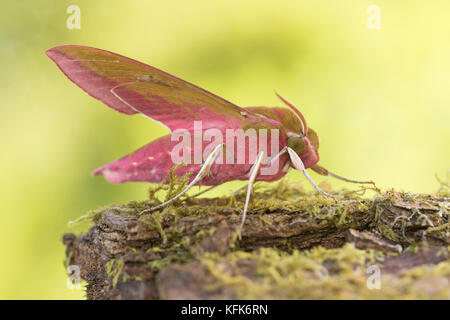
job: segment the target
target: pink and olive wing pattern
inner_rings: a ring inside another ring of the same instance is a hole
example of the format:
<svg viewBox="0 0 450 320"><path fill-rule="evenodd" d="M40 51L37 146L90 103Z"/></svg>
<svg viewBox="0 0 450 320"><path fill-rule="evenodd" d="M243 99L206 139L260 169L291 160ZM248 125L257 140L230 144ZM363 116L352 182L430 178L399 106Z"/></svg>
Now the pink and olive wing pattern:
<svg viewBox="0 0 450 320"><path fill-rule="evenodd" d="M295 133L301 133L302 126L300 121L293 114L291 110L287 108L258 106L259 107L248 107L244 110L248 110L253 113L259 115L263 116L281 123L284 128L289 130Z"/></svg>
<svg viewBox="0 0 450 320"><path fill-rule="evenodd" d="M139 181L144 182L158 183L166 180L172 167L174 166L172 152L175 152L175 146L180 142L171 140L171 136L167 135L152 142L130 154L97 169L91 174L96 175L102 175L110 182L114 183L135 182ZM226 156L230 152L231 146L227 144L224 149L225 153L221 154L222 159L222 163L214 163L211 168L210 174L203 179L201 184L206 185L214 185L233 180L244 180L248 179L252 165L249 152L250 148L249 144L250 140L246 138L245 159L244 163L239 163L238 156L238 150L236 140L233 146L233 151L234 159L233 163L227 163ZM194 142L194 132L189 132L192 139L188 148L182 152L189 152L190 158L189 164L178 168L175 172L176 176L181 176L187 173L192 173L190 179L192 180L202 167L202 163L195 163L194 155L197 151L202 155L211 142L204 141L198 145ZM261 175L257 177L257 180L271 181L279 179L287 173L281 170L288 160L287 155L283 155L280 159L279 167L273 175ZM280 148L286 146L283 137L280 141ZM271 145L269 140L268 149L270 150ZM257 142L257 148L259 148L259 142Z"/></svg>
<svg viewBox="0 0 450 320"><path fill-rule="evenodd" d="M90 95L123 114L130 114L140 113L167 126L172 131L179 129L192 130L194 120L201 120L204 128L238 128L243 126L265 121L250 111L239 107L207 91L153 67L117 54L103 50L84 46L68 45L51 48L46 53L58 66L67 77ZM280 125L278 123L268 120L270 125Z"/></svg>

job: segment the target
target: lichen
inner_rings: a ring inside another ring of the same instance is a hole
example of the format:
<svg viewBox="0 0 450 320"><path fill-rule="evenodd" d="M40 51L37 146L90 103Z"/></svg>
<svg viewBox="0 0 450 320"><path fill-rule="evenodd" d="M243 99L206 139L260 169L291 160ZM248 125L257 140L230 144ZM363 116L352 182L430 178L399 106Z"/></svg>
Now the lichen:
<svg viewBox="0 0 450 320"><path fill-rule="evenodd" d="M255 253L233 252L222 258L215 255L205 255L201 261L208 271L215 278L215 282L207 286L206 290L213 292L219 292L223 289L228 295L231 289L236 299L384 299L424 298L422 282L428 279L444 281L444 285L439 287L426 297L440 299L449 298L450 290L448 284L448 277L450 273L450 263L446 261L434 266L420 266L406 271L400 276L384 274L381 267L380 289L372 288L368 285L370 275L368 266L378 266L376 260L384 257L382 253L371 250L360 250L347 243L344 247L336 249L326 249L322 247L318 247L311 250L302 252L295 250L290 254L271 248L262 248ZM249 272L249 267L254 272Z"/></svg>

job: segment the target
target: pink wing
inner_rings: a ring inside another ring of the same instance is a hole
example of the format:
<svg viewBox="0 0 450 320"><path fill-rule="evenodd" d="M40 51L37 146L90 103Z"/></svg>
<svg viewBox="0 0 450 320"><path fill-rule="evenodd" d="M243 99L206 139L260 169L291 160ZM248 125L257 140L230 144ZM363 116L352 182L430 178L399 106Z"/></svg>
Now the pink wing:
<svg viewBox="0 0 450 320"><path fill-rule="evenodd" d="M155 68L125 57L104 50L82 46L67 45L53 48L46 52L68 78L89 94L119 112L130 115L140 113L167 126L172 132L180 128L191 133L194 128L194 121L202 121L203 130L217 128L224 132L228 129L267 128L280 128L280 145L281 149L285 140L285 131L281 123L275 119L254 113L249 109L243 109L209 92ZM118 183L133 181L160 182L167 178L169 171L174 165L170 153L177 142L170 141L170 135L155 141L129 155L95 170L94 175L102 174L111 182ZM211 169L212 175L205 178L202 184L217 184L234 179L246 179L251 167L248 161L243 164L214 164ZM192 178L200 170L201 164L192 164L178 169L176 174L181 175L192 171ZM264 176L258 180L277 179L277 174L272 177ZM203 143L201 152L207 146Z"/></svg>
<svg viewBox="0 0 450 320"><path fill-rule="evenodd" d="M178 129L192 130L194 120L202 120L204 129L213 128L237 128L262 121L274 125L280 125L275 121L264 119L213 94L194 85L155 68L120 55L103 50L84 46L67 45L52 48L46 52L68 78L89 94L114 109L122 113L129 114L141 113L150 118L164 124L172 131Z"/></svg>
<svg viewBox="0 0 450 320"><path fill-rule="evenodd" d="M178 141L171 141L171 136L167 135L158 139L143 147L131 154L95 170L92 175L102 175L109 181L113 183L122 183L132 181L138 181L158 183L167 179L170 169L175 165L172 160L171 153ZM237 163L237 143L234 143L234 164L227 164L225 160L223 164L214 163L211 168L210 174L202 180L201 184L206 185L215 185L234 180L244 180L248 179L252 165L249 160L249 140L246 138L246 149L245 161L242 165ZM278 180L287 173L281 170L288 160L287 154L280 158L279 165L279 169L274 175L259 175L256 180L271 181ZM201 164L193 164L195 160L191 157L191 164L178 168L175 172L176 176L181 176L191 171L191 181L201 168ZM196 149L203 152L210 142L204 142ZM191 131L192 143L192 157L196 148L193 139L194 135ZM280 149L285 146L285 137L280 138ZM268 151L271 147L270 141L268 141ZM229 152L231 148L228 144L226 148Z"/></svg>

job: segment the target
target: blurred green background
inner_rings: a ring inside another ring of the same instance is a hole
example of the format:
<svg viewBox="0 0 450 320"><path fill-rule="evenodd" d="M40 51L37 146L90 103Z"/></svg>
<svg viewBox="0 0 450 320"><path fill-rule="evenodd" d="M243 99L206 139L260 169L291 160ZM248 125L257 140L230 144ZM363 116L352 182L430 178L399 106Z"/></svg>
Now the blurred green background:
<svg viewBox="0 0 450 320"><path fill-rule="evenodd" d="M105 1L15 1L3 0L0 5L1 109L0 126L1 152L1 173L0 298L62 299L83 297L83 290L68 290L63 264L64 248L60 240L63 233L84 231L87 226L69 230L67 223L91 209L111 203L146 198L147 186L141 183L114 185L88 175L92 170L125 154L166 133L164 128L142 117L130 117L117 113L90 97L68 80L44 54L45 49L64 44L82 44L106 49L150 64L198 85L242 106L279 105L273 90L277 90L301 109L311 125L321 136L321 164L338 174L357 179L374 179L381 188L394 188L415 192L432 192L439 188L433 174L444 176L449 168L450 147L450 42L449 1L383 1L346 0L334 1L244 1L240 0L200 1ZM67 6L77 4L81 10L81 30L69 30L66 26ZM381 29L368 29L366 7L374 4L380 7ZM307 186L300 174L289 173L292 177ZM227 192L235 186L226 185L217 192ZM334 188L345 185L331 179ZM312 173L318 184L325 179Z"/></svg>

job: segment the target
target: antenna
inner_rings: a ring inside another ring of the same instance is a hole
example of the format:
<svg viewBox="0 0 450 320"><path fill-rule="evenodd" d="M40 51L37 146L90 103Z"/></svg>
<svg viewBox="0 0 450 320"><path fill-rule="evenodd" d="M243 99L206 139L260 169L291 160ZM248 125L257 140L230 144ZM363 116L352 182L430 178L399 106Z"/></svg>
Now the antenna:
<svg viewBox="0 0 450 320"><path fill-rule="evenodd" d="M308 127L305 119L301 112L292 104L275 91L275 93L279 99L289 107L297 117L299 120L302 126L302 132L304 136L306 136L308 132Z"/></svg>

